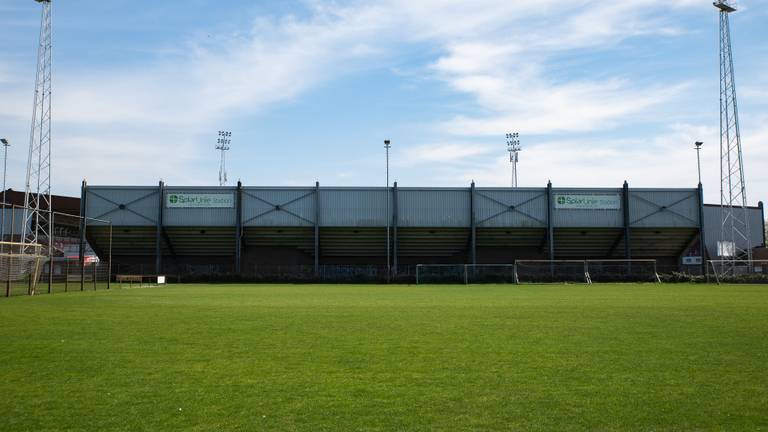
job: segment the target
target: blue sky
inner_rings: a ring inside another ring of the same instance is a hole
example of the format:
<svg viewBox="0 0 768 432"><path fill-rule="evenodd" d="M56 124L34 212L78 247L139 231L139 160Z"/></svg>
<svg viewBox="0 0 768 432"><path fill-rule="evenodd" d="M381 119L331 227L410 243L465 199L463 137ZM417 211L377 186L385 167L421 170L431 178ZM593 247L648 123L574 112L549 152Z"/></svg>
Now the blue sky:
<svg viewBox="0 0 768 432"><path fill-rule="evenodd" d="M695 140L703 140L704 183L708 202L719 202L717 17L709 0L670 0L663 4L648 0L597 3L577 0L466 1L442 0L319 1L315 0L245 1L54 0L53 192L75 194L83 177L93 184L142 184L209 185L217 183L216 131L224 129L234 132L228 162L230 184L240 179L250 185L379 185L384 183L384 138L393 140L391 175L402 186L466 186L473 179L481 186L508 186L510 170L503 135L510 130L521 132L520 186L544 186L550 178L556 186L620 186L626 178L633 187L693 187L696 183ZM768 0L744 0L731 18L749 202L768 198L768 6ZM23 189L40 9L35 1L0 0L0 135L10 138L9 187Z"/></svg>

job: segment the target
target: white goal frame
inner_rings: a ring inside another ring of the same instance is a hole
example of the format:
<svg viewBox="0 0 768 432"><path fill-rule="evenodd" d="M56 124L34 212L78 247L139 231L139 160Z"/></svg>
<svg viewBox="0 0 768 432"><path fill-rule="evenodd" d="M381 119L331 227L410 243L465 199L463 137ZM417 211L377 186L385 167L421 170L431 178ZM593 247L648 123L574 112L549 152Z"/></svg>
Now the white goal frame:
<svg viewBox="0 0 768 432"><path fill-rule="evenodd" d="M768 275L768 260L746 260L744 261L736 261L737 267L743 270L743 273L732 275L736 277L740 276L759 275ZM734 260L707 260L706 273L707 280L709 281L710 275L710 270L715 279L716 283L720 284L723 277L729 276L723 268L724 268L727 263L729 266L734 264Z"/></svg>
<svg viewBox="0 0 768 432"><path fill-rule="evenodd" d="M12 283L17 283L21 281L26 281L29 283L28 288L28 294L35 295L43 265L43 260L49 258L42 254L43 245L39 244L31 244L16 242L10 242L0 241L0 280L5 285L4 296L10 296L10 288Z"/></svg>
<svg viewBox="0 0 768 432"><path fill-rule="evenodd" d="M521 282L519 275L519 265L528 263L535 264L549 264L553 266L554 273L554 266L558 264L568 264L580 266L583 272L583 284L593 284L592 276L590 272L590 264L594 269L597 264L620 265L625 265L631 269L632 264L652 265L652 272L648 275L657 283L661 283L661 279L658 272L656 259L589 259L587 260L517 260L512 263L504 264L416 264L416 285L423 283L423 269L428 268L451 268L456 270L456 276L462 279L465 285L470 284L470 270L477 268L511 268L513 275L513 284L524 284L528 283L537 284L558 284L567 282ZM766 261L765 267L768 274L768 261ZM456 283L462 283L457 279Z"/></svg>

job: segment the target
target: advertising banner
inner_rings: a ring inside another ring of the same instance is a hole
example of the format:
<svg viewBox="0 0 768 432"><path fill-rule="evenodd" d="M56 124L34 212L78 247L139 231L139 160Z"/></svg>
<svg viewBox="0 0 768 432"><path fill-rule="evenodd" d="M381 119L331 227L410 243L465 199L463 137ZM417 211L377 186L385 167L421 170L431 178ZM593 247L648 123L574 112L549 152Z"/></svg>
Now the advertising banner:
<svg viewBox="0 0 768 432"><path fill-rule="evenodd" d="M621 209L621 194L604 194L600 195L590 194L555 194L555 209L562 209L607 210L617 210Z"/></svg>
<svg viewBox="0 0 768 432"><path fill-rule="evenodd" d="M234 193L166 193L166 208L234 208L235 200Z"/></svg>

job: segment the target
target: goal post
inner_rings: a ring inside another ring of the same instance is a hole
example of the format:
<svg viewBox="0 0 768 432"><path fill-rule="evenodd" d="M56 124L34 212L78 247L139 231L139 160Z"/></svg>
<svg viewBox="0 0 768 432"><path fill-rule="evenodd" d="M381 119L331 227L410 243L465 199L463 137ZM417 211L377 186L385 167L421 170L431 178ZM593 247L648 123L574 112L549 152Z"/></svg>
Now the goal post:
<svg viewBox="0 0 768 432"><path fill-rule="evenodd" d="M591 283L588 272L586 260L518 260L515 262L517 283L523 284L528 283L536 283L540 284L549 283Z"/></svg>
<svg viewBox="0 0 768 432"><path fill-rule="evenodd" d="M29 244L14 242L8 242L2 241L0 244L0 280L4 286L4 296L9 297L13 292L20 291L30 295L35 294L44 262L46 258L42 253L42 245L38 244Z"/></svg>
<svg viewBox="0 0 768 432"><path fill-rule="evenodd" d="M708 281L713 277L717 283L732 281L741 282L768 283L768 260L708 260L706 276Z"/></svg>
<svg viewBox="0 0 768 432"><path fill-rule="evenodd" d="M479 283L528 284L542 284L573 283L590 284L594 282L649 282L660 283L661 279L657 270L657 263L655 259L610 259L602 260L593 259L589 260L518 260L510 264L417 264L416 269L416 284L443 283L464 284ZM765 268L768 273L768 260Z"/></svg>

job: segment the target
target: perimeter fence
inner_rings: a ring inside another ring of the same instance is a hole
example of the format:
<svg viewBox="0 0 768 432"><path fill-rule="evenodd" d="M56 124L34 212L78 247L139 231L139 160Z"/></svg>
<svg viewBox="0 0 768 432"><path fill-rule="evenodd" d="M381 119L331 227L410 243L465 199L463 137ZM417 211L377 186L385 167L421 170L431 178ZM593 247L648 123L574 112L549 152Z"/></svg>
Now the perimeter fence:
<svg viewBox="0 0 768 432"><path fill-rule="evenodd" d="M0 203L0 244L5 244L10 246L1 250L0 268L4 266L3 262L13 263L28 255L30 248L34 248L37 265L34 271L27 272L23 277L14 277L14 272L0 270L0 282L4 282L4 289L1 295L6 297L19 295L42 294L76 291L110 289L112 274L110 265L112 244L112 224L108 221L55 211L47 214L50 218L50 223L45 229L52 234L41 243L30 244L26 234L39 227L36 220L26 215L30 208L6 203ZM100 235L107 246L104 250L94 250L87 239ZM21 245L19 250L13 249L12 244Z"/></svg>

